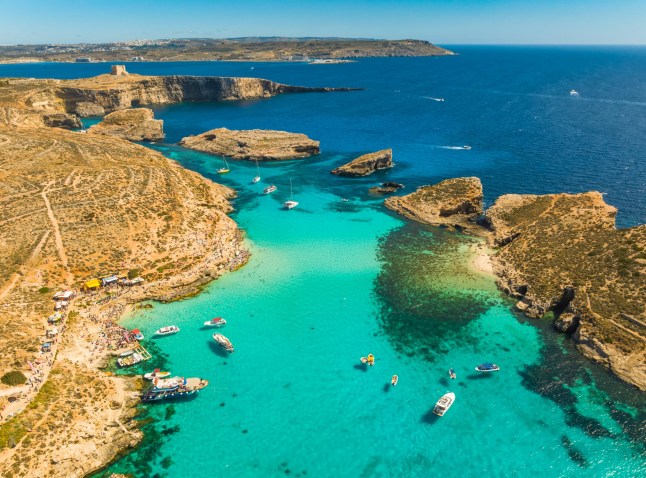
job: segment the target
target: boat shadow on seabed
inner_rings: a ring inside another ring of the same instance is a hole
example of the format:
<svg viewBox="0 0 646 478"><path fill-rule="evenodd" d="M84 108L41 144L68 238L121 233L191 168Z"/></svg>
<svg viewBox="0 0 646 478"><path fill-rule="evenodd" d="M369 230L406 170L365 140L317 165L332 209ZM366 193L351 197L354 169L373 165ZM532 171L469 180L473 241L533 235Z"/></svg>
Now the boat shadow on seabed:
<svg viewBox="0 0 646 478"><path fill-rule="evenodd" d="M213 352L222 357L229 357L231 354L222 348L219 344L215 343L212 341L208 341L208 345Z"/></svg>

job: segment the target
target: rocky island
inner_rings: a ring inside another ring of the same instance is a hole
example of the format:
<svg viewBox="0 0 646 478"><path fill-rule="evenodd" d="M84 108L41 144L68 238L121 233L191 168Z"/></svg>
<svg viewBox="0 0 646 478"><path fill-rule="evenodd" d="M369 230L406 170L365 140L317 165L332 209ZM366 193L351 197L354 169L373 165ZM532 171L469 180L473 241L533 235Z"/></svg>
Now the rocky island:
<svg viewBox="0 0 646 478"><path fill-rule="evenodd" d="M152 110L148 108L137 108L115 111L105 116L101 122L89 128L88 132L91 133L112 136L117 136L132 141L154 141L164 139L163 126L163 120L154 120L154 114Z"/></svg>
<svg viewBox="0 0 646 478"><path fill-rule="evenodd" d="M479 179L474 177L447 179L435 185L421 187L413 193L405 196L392 197L385 200L385 206L415 221L431 225L445 225L464 228L471 228L475 226L474 220L483 213L483 192L482 185Z"/></svg>
<svg viewBox="0 0 646 478"><path fill-rule="evenodd" d="M350 177L358 177L370 175L376 171L383 169L390 168L393 166L392 157L392 150L390 148L363 155L353 160L346 164L332 170L331 173L336 175Z"/></svg>
<svg viewBox="0 0 646 478"><path fill-rule="evenodd" d="M208 153L225 156L235 159L243 159L264 161L269 160L283 160L304 158L320 152L319 142L311 139L303 134L269 130L231 130L224 128L217 128L198 135L183 138L179 144L184 147Z"/></svg>
<svg viewBox="0 0 646 478"><path fill-rule="evenodd" d="M411 195L386 200L386 206L414 220L428 224L464 224L464 219L469 221L469 231L487 237L496 251L492 258L499 288L518 300L517 308L530 317L545 317L554 321L555 328L570 335L584 355L604 365L620 378L646 391L646 310L643 299L646 294L646 225L620 230L615 227L616 209L606 204L600 193L537 195L507 195L499 197L480 222L485 227L475 226L470 222L482 213L482 189L478 178L459 178L444 181L434 186L424 186Z"/></svg>

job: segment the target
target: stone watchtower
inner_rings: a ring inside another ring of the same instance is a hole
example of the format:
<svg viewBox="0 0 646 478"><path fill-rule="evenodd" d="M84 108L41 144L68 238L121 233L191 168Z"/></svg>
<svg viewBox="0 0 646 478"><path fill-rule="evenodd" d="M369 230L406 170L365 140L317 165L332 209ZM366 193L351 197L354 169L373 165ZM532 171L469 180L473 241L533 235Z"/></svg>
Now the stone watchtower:
<svg viewBox="0 0 646 478"><path fill-rule="evenodd" d="M124 76L128 75L125 65L112 65L111 70L111 75L122 76Z"/></svg>

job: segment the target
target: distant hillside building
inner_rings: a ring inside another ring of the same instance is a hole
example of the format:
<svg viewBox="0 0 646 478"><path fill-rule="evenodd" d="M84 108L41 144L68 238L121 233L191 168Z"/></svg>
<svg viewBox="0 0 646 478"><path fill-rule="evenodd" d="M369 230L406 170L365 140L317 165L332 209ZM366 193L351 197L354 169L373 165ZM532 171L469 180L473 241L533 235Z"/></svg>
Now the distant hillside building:
<svg viewBox="0 0 646 478"><path fill-rule="evenodd" d="M125 65L112 65L111 70L111 75L122 76L124 76L128 75Z"/></svg>

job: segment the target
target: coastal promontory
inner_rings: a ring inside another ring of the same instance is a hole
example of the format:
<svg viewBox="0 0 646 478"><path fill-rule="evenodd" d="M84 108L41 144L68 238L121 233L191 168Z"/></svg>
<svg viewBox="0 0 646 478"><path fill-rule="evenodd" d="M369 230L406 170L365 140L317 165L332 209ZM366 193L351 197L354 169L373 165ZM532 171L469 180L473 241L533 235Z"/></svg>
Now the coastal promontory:
<svg viewBox="0 0 646 478"><path fill-rule="evenodd" d="M105 116L101 122L89 128L88 132L91 133L113 136L117 136L132 141L154 141L164 139L163 125L163 121L154 119L154 114L152 110L148 108L137 108L116 111Z"/></svg>
<svg viewBox="0 0 646 478"><path fill-rule="evenodd" d="M603 364L624 381L646 390L646 239L646 224L622 230L615 227L616 209L606 203L600 193L533 195L503 195L485 213L478 226L472 221L482 214L482 186L478 178L458 178L443 181L435 185L421 187L413 194L385 199L386 206L413 220L427 224L466 226L468 231L488 238L495 252L492 259L499 288L517 300L516 309L531 317L552 319L556 330L569 334L585 356Z"/></svg>
<svg viewBox="0 0 646 478"><path fill-rule="evenodd" d="M184 147L208 153L225 156L235 159L243 159L264 161L269 160L283 160L303 158L320 153L319 142L311 139L303 134L282 131L264 130L231 130L224 128L217 128L195 136L184 137L179 144Z"/></svg>
<svg viewBox="0 0 646 478"><path fill-rule="evenodd" d="M365 154L353 160L346 164L332 170L331 173L339 176L356 177L367 176L379 170L389 168L393 166L392 157L392 149L386 149L371 153Z"/></svg>
<svg viewBox="0 0 646 478"><path fill-rule="evenodd" d="M385 200L385 206L413 220L430 225L446 225L462 227L474 227L473 220L483 213L483 191L480 179L473 177L448 179L434 185L421 187L415 192L405 196L392 197Z"/></svg>

